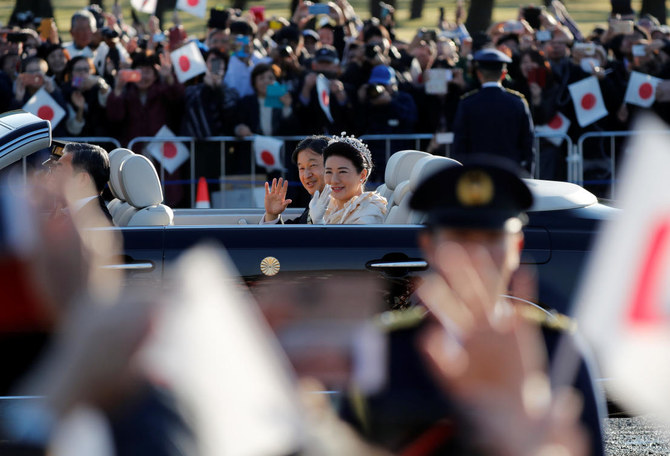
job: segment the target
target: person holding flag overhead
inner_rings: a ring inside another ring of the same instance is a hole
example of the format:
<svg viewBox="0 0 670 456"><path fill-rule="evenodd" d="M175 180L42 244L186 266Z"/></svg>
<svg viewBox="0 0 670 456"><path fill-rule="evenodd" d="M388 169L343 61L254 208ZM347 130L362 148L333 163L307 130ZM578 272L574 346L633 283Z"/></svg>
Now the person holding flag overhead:
<svg viewBox="0 0 670 456"><path fill-rule="evenodd" d="M341 70L336 49L331 46L325 45L316 50L310 64L311 71L305 74L298 92L298 101L296 105L296 114L301 132L331 134L348 130L354 113L352 102L356 98L349 95L354 89L339 79Z"/></svg>
<svg viewBox="0 0 670 456"><path fill-rule="evenodd" d="M46 75L48 68L47 62L38 56L25 58L21 63L21 71L16 80L13 100L11 105L11 109L23 109L51 122L54 136L68 136L62 120L65 116L67 104L60 89L55 83L53 78Z"/></svg>
<svg viewBox="0 0 670 456"><path fill-rule="evenodd" d="M123 145L127 144L130 139L140 136L154 136L163 125L169 125L173 131L179 130L172 120L181 118L181 113L175 111L175 107L180 106L184 95L184 86L175 80L170 59L164 54L158 55L148 52L135 54L132 66L135 71L123 70L117 72L114 89L107 99L107 116L110 121L119 123Z"/></svg>

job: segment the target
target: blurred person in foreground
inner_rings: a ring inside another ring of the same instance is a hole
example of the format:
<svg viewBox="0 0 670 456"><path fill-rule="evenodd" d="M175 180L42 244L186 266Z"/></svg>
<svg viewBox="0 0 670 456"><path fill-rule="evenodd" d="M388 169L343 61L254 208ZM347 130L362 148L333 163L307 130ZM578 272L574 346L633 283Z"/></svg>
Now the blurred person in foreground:
<svg viewBox="0 0 670 456"><path fill-rule="evenodd" d="M540 454L542 447L553 443L569 454L604 455L601 424L602 405L587 364L569 333L572 324L567 317L551 315L527 304L516 306L500 297L509 289L513 274L520 267L525 211L532 205L532 196L514 165L501 159L495 162L489 157L462 166L454 165L436 172L419 185L410 202L412 209L427 213L426 228L420 235L419 244L433 272L418 289L418 296L424 305L382 315L379 323L387 329L389 346L388 385L364 398L353 389L343 413L368 439L392 451L431 455L452 451L457 454ZM559 344L564 344L572 351L577 368L571 385L551 384L544 358L553 358ZM571 401L563 401L575 392L566 386L572 386L580 395L584 405L579 426L576 421L580 407ZM573 419L549 424L558 412ZM481 427L492 433L482 437L477 433ZM555 434L545 433L542 429L560 431Z"/></svg>
<svg viewBox="0 0 670 456"><path fill-rule="evenodd" d="M193 453L190 431L174 404L172 395L163 385L159 387L131 361L149 332L158 299L134 294L121 297L119 282L112 277L115 273L98 267L118 251L118 245L102 241L119 234L112 230L93 230L88 240L70 211L63 211L59 217L45 217L54 199L68 199L56 187L43 186L44 179L33 178L25 188L14 182L3 182L0 191L0 223L3 227L0 243L0 265L4 282L13 299L4 303L0 312L0 342L7 353L31 354L20 366L7 363L2 376L3 387L11 380L11 394L40 397L13 401L11 407L4 408L0 432L0 454L80 454L117 455L144 454L174 456ZM27 342L42 342L37 350L16 349L16 340Z"/></svg>
<svg viewBox="0 0 670 456"><path fill-rule="evenodd" d="M109 227L113 226L112 218L101 195L109 180L110 166L107 152L101 147L85 143L68 143L64 146L62 156L50 165L51 177L52 182L66 198L68 208L77 225L82 228L95 227Z"/></svg>
<svg viewBox="0 0 670 456"><path fill-rule="evenodd" d="M297 165L300 182L312 198L317 191L322 193L325 186L323 152L329 142L329 138L325 136L310 136L301 141L296 147L292 155L292 161ZM306 208L300 216L294 219L285 220L280 216L293 200L285 198L288 188L288 181L281 178L277 179L273 179L271 184L266 181L265 188L265 212L261 224L272 224L276 223L289 224L307 224L312 223L309 213L309 207Z"/></svg>

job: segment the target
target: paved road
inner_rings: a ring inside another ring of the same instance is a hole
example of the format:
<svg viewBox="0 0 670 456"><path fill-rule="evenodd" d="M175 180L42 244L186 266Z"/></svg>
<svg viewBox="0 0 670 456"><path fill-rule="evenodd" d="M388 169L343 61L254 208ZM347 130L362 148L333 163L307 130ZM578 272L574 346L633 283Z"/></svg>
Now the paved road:
<svg viewBox="0 0 670 456"><path fill-rule="evenodd" d="M670 428L664 427L653 422L649 419L644 417L636 417L634 418L611 418L607 419L606 428L606 451L608 456L637 456L662 455L666 456L670 454Z"/></svg>

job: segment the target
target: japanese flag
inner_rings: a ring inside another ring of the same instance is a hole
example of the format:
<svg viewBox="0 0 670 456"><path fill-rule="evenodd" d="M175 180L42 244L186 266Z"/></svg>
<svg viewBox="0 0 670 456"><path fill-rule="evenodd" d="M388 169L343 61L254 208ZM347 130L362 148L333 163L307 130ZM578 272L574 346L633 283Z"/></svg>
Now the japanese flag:
<svg viewBox="0 0 670 456"><path fill-rule="evenodd" d="M178 0L176 6L177 8L195 16L202 18L204 18L206 13L206 0Z"/></svg>
<svg viewBox="0 0 670 456"><path fill-rule="evenodd" d="M150 155L160 163L167 172L171 174L189 158L190 154L188 149L181 142L169 141L163 142L151 142L146 149ZM174 133L166 126L163 126L154 137L159 138L170 138L175 137Z"/></svg>
<svg viewBox="0 0 670 456"><path fill-rule="evenodd" d="M555 116L545 125L540 125L535 128L536 133L548 134L548 136L543 138L557 146L559 146L563 142L565 138L561 136L550 136L553 134L566 134L571 124L570 120L558 111Z"/></svg>
<svg viewBox="0 0 670 456"><path fill-rule="evenodd" d="M317 78L316 85L319 103L326 116L331 123L335 122L334 121L330 111L330 94L329 81L323 74L319 74Z"/></svg>
<svg viewBox="0 0 670 456"><path fill-rule="evenodd" d="M206 65L200 51L195 42L191 42L170 53L170 55L175 73L179 82L182 83L199 75L205 73L206 69Z"/></svg>
<svg viewBox="0 0 670 456"><path fill-rule="evenodd" d="M656 87L661 79L641 73L633 71L630 77L625 96L625 102L643 107L649 107L654 103L656 94Z"/></svg>
<svg viewBox="0 0 670 456"><path fill-rule="evenodd" d="M257 165L265 167L268 171L279 170L284 170L281 157L281 150L283 146L283 141L270 137L257 135L254 139L253 144L256 162Z"/></svg>
<svg viewBox="0 0 670 456"><path fill-rule="evenodd" d="M648 116L643 125L646 134L636 135L631 148L635 158L627 160L618 184L617 205L622 211L612 212L610 219L601 229L577 300L578 327L594 349L604 377L612 379L607 384L610 395L631 411L660 416L670 424L670 362L670 283L667 279L670 275L670 158L668 137L663 134L668 128L665 124Z"/></svg>
<svg viewBox="0 0 670 456"><path fill-rule="evenodd" d="M152 14L156 11L157 0L131 0L131 6L136 10L145 13Z"/></svg>
<svg viewBox="0 0 670 456"><path fill-rule="evenodd" d="M601 91L596 76L591 76L568 86L573 102L579 125L582 127L589 125L606 116L608 112L605 107Z"/></svg>
<svg viewBox="0 0 670 456"><path fill-rule="evenodd" d="M23 107L24 110L35 115L44 120L47 120L51 122L52 129L56 127L66 114L65 110L54 100L44 88L40 88L27 102Z"/></svg>

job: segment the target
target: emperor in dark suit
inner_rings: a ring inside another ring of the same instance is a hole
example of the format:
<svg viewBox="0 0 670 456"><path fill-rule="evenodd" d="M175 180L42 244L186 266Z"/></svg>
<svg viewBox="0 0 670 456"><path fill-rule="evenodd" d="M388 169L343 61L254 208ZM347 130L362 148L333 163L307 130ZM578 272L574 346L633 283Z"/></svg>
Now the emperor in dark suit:
<svg viewBox="0 0 670 456"><path fill-rule="evenodd" d="M534 130L532 119L527 102L521 93L508 90L502 87L499 82L506 72L505 65L512 61L507 56L493 49L487 49L476 53L477 76L482 84L482 88L464 95L459 104L453 126L454 140L452 157L461 160L465 157L474 153L500 155L512 160L528 171L532 171Z"/></svg>

